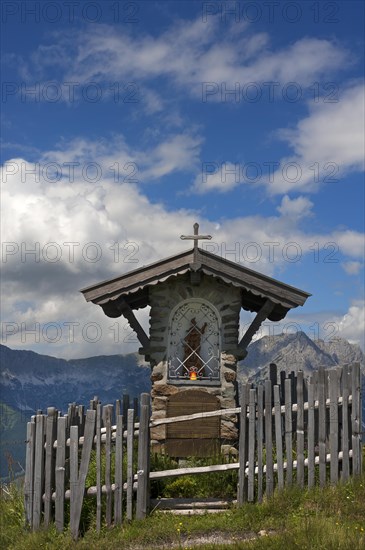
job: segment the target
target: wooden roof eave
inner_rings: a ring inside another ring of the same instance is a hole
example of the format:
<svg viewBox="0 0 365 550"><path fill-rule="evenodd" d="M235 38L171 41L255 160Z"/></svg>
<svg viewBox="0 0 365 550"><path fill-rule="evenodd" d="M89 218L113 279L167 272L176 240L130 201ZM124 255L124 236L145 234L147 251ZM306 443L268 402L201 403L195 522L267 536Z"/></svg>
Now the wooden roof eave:
<svg viewBox="0 0 365 550"><path fill-rule="evenodd" d="M222 271L222 264L224 264L224 274L222 277L228 276L232 282L236 281L242 287L255 293L263 295L272 295L273 301L286 300L289 307L294 307L294 305L303 305L307 298L312 295L297 288L281 282L255 271L227 260L216 257L212 254L205 251L200 251L202 263L204 267L209 267L219 275ZM244 283L241 281L244 277Z"/></svg>
<svg viewBox="0 0 365 550"><path fill-rule="evenodd" d="M275 321L284 318L288 310L304 304L310 294L230 261L216 256L209 252L198 249L198 257L194 258L193 250L188 251L135 270L120 277L91 286L81 290L86 300L101 306L108 316L119 317L118 301L122 298L129 304L132 309L137 309L148 305L148 288L152 286L165 281L171 277L184 274L190 271L200 270L207 275L217 278L228 284L236 286L242 289L242 307L250 311L258 311L262 305L263 301L269 298L276 306L268 318Z"/></svg>
<svg viewBox="0 0 365 550"><path fill-rule="evenodd" d="M191 250L183 254L154 263L111 280L104 281L100 283L81 289L86 301L91 301L95 303L100 303L95 300L102 300L108 296L110 298L119 293L128 294L136 291L140 288L151 285L155 282L161 282L170 276L175 274L179 274L182 269L188 270L193 262L193 255ZM171 264L169 269L166 265Z"/></svg>

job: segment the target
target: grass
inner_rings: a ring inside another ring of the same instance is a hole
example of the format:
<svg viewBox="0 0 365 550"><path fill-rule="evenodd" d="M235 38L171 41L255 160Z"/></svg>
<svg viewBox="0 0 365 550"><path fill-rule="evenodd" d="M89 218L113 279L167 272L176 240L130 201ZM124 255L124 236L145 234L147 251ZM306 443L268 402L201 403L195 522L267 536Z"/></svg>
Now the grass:
<svg viewBox="0 0 365 550"><path fill-rule="evenodd" d="M77 543L73 542L68 531L59 535L53 527L32 533L24 529L24 514L22 492L16 485L10 485L2 494L0 502L1 531L0 538L0 548L12 550L48 549L95 548L102 550L142 548L147 549L154 549L163 544L168 546L195 548L194 541L199 537L205 538L207 543L198 547L202 550L211 548L220 549L296 549L344 549L359 550L365 548L365 476L334 487L329 486L323 489L301 490L296 487L279 491L261 504L247 504L239 509L234 508L223 513L189 517L155 512L144 521L134 521L120 528L104 529L98 534L92 526ZM213 535L219 536L225 543L213 545L209 538Z"/></svg>
<svg viewBox="0 0 365 550"><path fill-rule="evenodd" d="M165 497L170 498L196 497L199 498L215 497L222 498L235 498L237 492L238 474L238 470L230 470L225 472L217 472L195 475L186 475L175 478L167 478L156 480L151 482L151 498ZM189 467L210 466L208 465L229 463L236 460L231 456L224 456L218 455L214 457L198 458L191 457L185 461L185 466ZM175 469L179 467L179 462L165 455L152 454L151 467L151 471L158 471L170 469Z"/></svg>

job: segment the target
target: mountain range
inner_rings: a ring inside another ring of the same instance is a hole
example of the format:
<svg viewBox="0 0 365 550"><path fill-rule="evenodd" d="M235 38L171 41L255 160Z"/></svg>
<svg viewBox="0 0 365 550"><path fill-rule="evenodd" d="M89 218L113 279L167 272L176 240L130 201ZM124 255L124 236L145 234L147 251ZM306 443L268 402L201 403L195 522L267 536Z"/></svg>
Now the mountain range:
<svg viewBox="0 0 365 550"><path fill-rule="evenodd" d="M305 375L309 375L320 366L327 368L359 362L365 375L365 359L364 354L360 347L342 338L335 338L328 341L311 339L303 332L288 334L283 334L276 336L265 336L251 344L248 349L248 355L239 365L239 373L241 377L254 381L262 380L268 378L269 363L275 363L280 371L288 372L302 370Z"/></svg>
<svg viewBox="0 0 365 550"><path fill-rule="evenodd" d="M47 407L53 406L64 413L67 412L68 404L74 402L87 406L93 397L97 396L103 404L114 403L116 399L121 399L123 394L128 394L132 400L143 392L150 392L150 367L136 354L105 356L97 356L84 359L66 360L38 354L31 351L11 349L1 344L0 349L1 366L0 381L0 478L6 476L11 469L17 473L24 467L26 424L37 410L46 411Z"/></svg>
<svg viewBox="0 0 365 550"><path fill-rule="evenodd" d="M0 427L1 431L0 452L0 477L6 477L11 469L15 473L20 472L24 466L26 425L32 415L39 409L45 411L47 407L53 406L65 413L70 402L86 405L96 394L103 404L112 403L124 394L129 394L131 398L136 397L141 393L150 390L150 368L138 354L103 356L97 356L83 359L69 360L60 359L24 350L13 350L1 344L0 349L1 364L0 385ZM276 363L280 370L291 371L304 370L305 376L322 365L327 368L348 363L360 362L364 376L364 354L359 347L340 338L326 342L322 340L312 341L303 331L295 334L284 334L277 336L266 336L252 343L248 348L249 352L245 360L238 365L238 378L256 381L267 378L269 363ZM365 420L365 400L363 400L363 417Z"/></svg>

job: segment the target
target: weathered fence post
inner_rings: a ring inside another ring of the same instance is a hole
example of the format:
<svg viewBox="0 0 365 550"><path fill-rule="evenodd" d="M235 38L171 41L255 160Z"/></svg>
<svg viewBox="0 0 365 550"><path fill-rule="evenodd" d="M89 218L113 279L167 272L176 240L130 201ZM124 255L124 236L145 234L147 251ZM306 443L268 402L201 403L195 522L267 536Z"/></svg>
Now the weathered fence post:
<svg viewBox="0 0 365 550"><path fill-rule="evenodd" d="M279 489L283 488L284 484L283 458L282 430L281 405L280 399L279 386L275 384L274 389L274 397L275 419L275 431L276 453L277 472L278 478L278 485Z"/></svg>
<svg viewBox="0 0 365 550"><path fill-rule="evenodd" d="M330 425L330 453L331 457L330 464L330 480L332 484L336 484L338 481L338 379L337 370L331 370L329 373L330 380L329 384L330 404L330 413L329 417Z"/></svg>
<svg viewBox="0 0 365 550"><path fill-rule="evenodd" d="M94 397L91 401L90 399L89 408L91 410L96 410L97 405L99 401L98 400L98 396L94 396Z"/></svg>
<svg viewBox="0 0 365 550"><path fill-rule="evenodd" d="M65 478L66 470L65 472L66 454L66 439L67 417L59 417L57 424L57 438L56 461L55 483L56 487L55 506L55 517L56 527L59 532L62 532L64 528L64 512Z"/></svg>
<svg viewBox="0 0 365 550"><path fill-rule="evenodd" d="M280 389L281 401L281 405L285 405L285 401L286 389L285 387L286 373L285 371L280 371Z"/></svg>
<svg viewBox="0 0 365 550"><path fill-rule="evenodd" d="M35 424L34 417L32 417L32 421L27 423L26 457L26 465L24 487L25 520L27 525L32 526L33 508L34 473L34 465L35 443Z"/></svg>
<svg viewBox="0 0 365 550"><path fill-rule="evenodd" d="M149 474L150 452L149 422L150 416L150 395L144 392L141 396L139 429L138 452L138 469L137 473L138 477L137 495L136 514L136 519L142 519L146 517L149 507Z"/></svg>
<svg viewBox="0 0 365 550"><path fill-rule="evenodd" d="M273 463L272 435L272 385L270 380L266 380L265 383L265 435L266 457L266 492L268 496L273 495L274 486Z"/></svg>
<svg viewBox="0 0 365 550"><path fill-rule="evenodd" d="M85 413L85 408L83 405L79 405L77 408L77 416L79 428L79 437L84 435L85 423L86 418Z"/></svg>
<svg viewBox="0 0 365 550"><path fill-rule="evenodd" d="M97 403L96 406L96 486L97 490L96 497L96 527L98 533L101 528L102 495L101 468L101 430L102 412L102 408L101 404Z"/></svg>
<svg viewBox="0 0 365 550"><path fill-rule="evenodd" d="M320 486L324 487L326 480L326 403L325 380L325 372L323 367L320 367L318 373L318 400L319 404L318 409L318 423L319 465L319 478Z"/></svg>
<svg viewBox="0 0 365 550"><path fill-rule="evenodd" d="M68 416L70 424L70 426L74 425L78 425L78 418L76 414L76 403L69 403L68 410Z"/></svg>
<svg viewBox="0 0 365 550"><path fill-rule="evenodd" d="M89 466L90 456L94 438L96 412L93 410L88 410L86 416L84 440L81 457L80 471L78 473L78 436L76 441L76 431L74 431L73 448L73 468L72 483L73 487L71 504L70 513L72 521L71 533L75 541L78 537L79 526L84 495L86 478ZM76 427L71 427L72 432Z"/></svg>
<svg viewBox="0 0 365 550"><path fill-rule="evenodd" d="M299 370L297 374L297 424L296 428L297 438L297 483L302 489L304 486L304 402L303 379L303 371Z"/></svg>
<svg viewBox="0 0 365 550"><path fill-rule="evenodd" d="M133 457L134 435L134 409L128 409L127 424L127 504L126 515L128 520L132 520L133 508L133 483L134 479L133 470Z"/></svg>
<svg viewBox="0 0 365 550"><path fill-rule="evenodd" d="M44 507L44 524L46 528L49 524L52 516L52 495L54 487L55 473L55 454L53 446L56 436L57 423L58 413L54 407L47 408L46 427L45 429L46 433L45 466L45 484Z"/></svg>
<svg viewBox="0 0 365 550"><path fill-rule="evenodd" d="M130 404L130 399L129 394L123 394L122 399L123 397L122 408L122 413L124 418L127 419L128 415L128 411L130 407L129 402Z"/></svg>
<svg viewBox="0 0 365 550"><path fill-rule="evenodd" d="M285 439L286 457L287 461L286 480L286 485L291 485L292 483L293 457L292 446L292 407L291 384L291 379L285 379Z"/></svg>
<svg viewBox="0 0 365 550"><path fill-rule="evenodd" d="M115 483L114 506L114 520L116 525L120 525L122 522L122 506L123 484L123 418L122 414L117 416L116 432L115 455Z"/></svg>
<svg viewBox="0 0 365 550"><path fill-rule="evenodd" d="M349 379L348 366L344 366L342 370L342 423L341 446L343 455L342 458L342 470L341 477L342 481L347 481L349 477L350 468L349 467L350 462L349 459L349 413Z"/></svg>
<svg viewBox="0 0 365 550"><path fill-rule="evenodd" d="M120 399L116 399L115 410L115 420L117 424L117 419L120 414L121 416L121 401Z"/></svg>
<svg viewBox="0 0 365 550"><path fill-rule="evenodd" d="M310 488L314 486L315 482L315 419L314 400L315 390L312 378L308 381L308 487Z"/></svg>
<svg viewBox="0 0 365 550"><path fill-rule="evenodd" d="M269 368L269 380L270 378L272 389L276 384L277 386L277 365L274 363L270 363Z"/></svg>
<svg viewBox="0 0 365 550"><path fill-rule="evenodd" d="M139 406L139 401L137 397L136 396L133 400L133 406L135 413L135 417L138 417L138 419L140 415Z"/></svg>
<svg viewBox="0 0 365 550"><path fill-rule="evenodd" d="M35 420L35 447L34 470L34 483L33 518L33 530L39 529L40 525L43 500L44 474L44 416L41 414L37 414Z"/></svg>
<svg viewBox="0 0 365 550"><path fill-rule="evenodd" d="M253 503L254 499L255 477L255 460L256 440L255 436L256 426L256 392L255 388L250 390L249 405L249 435L248 437L249 441L248 458L249 462L248 471L248 501Z"/></svg>
<svg viewBox="0 0 365 550"><path fill-rule="evenodd" d="M261 383L257 390L257 454L258 476L258 491L257 498L258 502L262 502L263 492L263 416L264 412L263 399L263 387Z"/></svg>
<svg viewBox="0 0 365 550"><path fill-rule="evenodd" d="M110 404L103 407L103 419L106 432L105 435L105 478L106 500L106 524L109 528L111 524L112 504L111 481L111 430L113 409L113 405Z"/></svg>
<svg viewBox="0 0 365 550"><path fill-rule="evenodd" d="M246 386L242 384L240 388L240 403L241 407L240 418L239 445L239 466L238 493L237 497L238 505L242 505L247 499L246 481L245 473L247 456L246 447L247 449L247 397Z"/></svg>
<svg viewBox="0 0 365 550"><path fill-rule="evenodd" d="M352 417L351 415L352 423L352 436L353 468L353 475L357 476L361 474L362 461L361 436L361 380L360 363L354 363L352 369Z"/></svg>
<svg viewBox="0 0 365 550"><path fill-rule="evenodd" d="M70 426L70 528L71 534L73 539L76 540L78 536L78 524L76 520L76 509L77 493L78 471L78 426Z"/></svg>

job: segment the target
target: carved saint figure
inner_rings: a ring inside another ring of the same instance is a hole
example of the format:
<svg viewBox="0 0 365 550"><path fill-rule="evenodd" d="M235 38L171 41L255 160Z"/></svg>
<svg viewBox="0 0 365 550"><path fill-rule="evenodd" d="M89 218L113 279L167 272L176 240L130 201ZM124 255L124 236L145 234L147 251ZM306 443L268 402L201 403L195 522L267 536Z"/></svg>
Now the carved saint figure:
<svg viewBox="0 0 365 550"><path fill-rule="evenodd" d="M201 338L205 331L207 326L206 321L200 329L198 326L195 317L191 321L191 325L186 336L184 340L184 364L190 373L193 371L201 375L205 375L200 370L203 364L200 355L201 342Z"/></svg>

